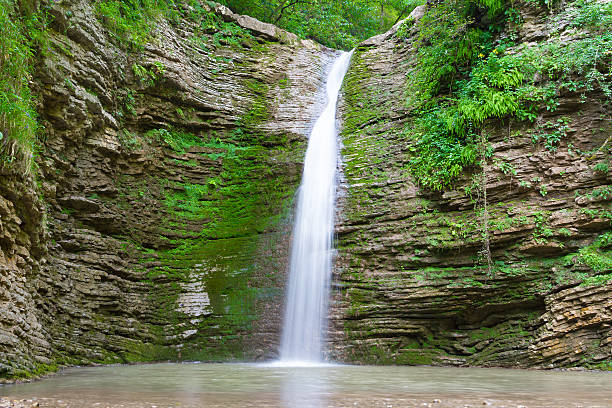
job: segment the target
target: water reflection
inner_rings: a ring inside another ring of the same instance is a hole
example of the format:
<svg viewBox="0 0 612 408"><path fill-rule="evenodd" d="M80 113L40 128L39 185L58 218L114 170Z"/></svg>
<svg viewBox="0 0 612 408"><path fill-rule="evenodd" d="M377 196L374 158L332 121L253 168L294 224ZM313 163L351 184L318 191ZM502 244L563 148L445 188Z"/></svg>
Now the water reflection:
<svg viewBox="0 0 612 408"><path fill-rule="evenodd" d="M180 395L180 399L187 405L191 405L196 406L201 400L202 387L203 377L196 375L187 375L182 378L182 381L178 384L180 391L177 393Z"/></svg>
<svg viewBox="0 0 612 408"><path fill-rule="evenodd" d="M331 388L332 384L320 369L310 368L298 368L292 370L283 378L281 388L281 400L284 408L322 408L328 406L328 397L331 393Z"/></svg>
<svg viewBox="0 0 612 408"><path fill-rule="evenodd" d="M264 407L291 408L364 407L421 407L437 400L436 408L448 408L483 405L484 400L494 407L523 405L529 407L612 407L612 373L462 368L344 366L297 367L267 366L251 364L152 364L145 365L75 368L41 381L10 386L0 386L0 395L16 399L36 397L49 400L41 400L41 407L53 407L90 408L96 406L132 408L170 407L181 408L260 408Z"/></svg>

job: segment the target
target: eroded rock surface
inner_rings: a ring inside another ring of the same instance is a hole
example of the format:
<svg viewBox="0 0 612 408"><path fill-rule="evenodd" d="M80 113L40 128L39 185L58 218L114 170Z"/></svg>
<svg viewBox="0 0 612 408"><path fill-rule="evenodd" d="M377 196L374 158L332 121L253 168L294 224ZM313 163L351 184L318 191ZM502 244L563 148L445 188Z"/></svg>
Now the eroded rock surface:
<svg viewBox="0 0 612 408"><path fill-rule="evenodd" d="M45 372L58 365L173 359L227 360L267 358L276 354L288 249L292 200L299 181L307 134L322 105L323 81L335 52L217 5L213 12L249 33L237 41L201 29L189 7L180 10L182 23L160 20L151 43L132 51L100 23L90 1L73 0L52 3L51 52L39 61L34 86L45 131L35 178L22 168L5 166L0 171L0 378L12 379ZM532 141L533 125L508 121L486 124L494 154L484 170L492 267L483 262L483 209L466 191L474 174L465 174L452 190L438 194L419 189L407 170L410 142L403 131L411 117L404 107L406 75L415 62L414 30L406 41L397 39L398 26L358 47L346 80L342 104L344 176L337 231L339 240L331 315L332 357L357 363L610 367L612 321L609 270L596 274L584 263L570 261L610 228L610 174L594 170L595 163L609 163L610 117L604 94L590 92L587 105L574 93L563 94L555 112L540 112L538 124L564 118L569 125L555 152ZM552 33L547 14L530 4L521 4L523 22L517 42L540 42ZM411 18L421 18L422 7Z"/></svg>
<svg viewBox="0 0 612 408"><path fill-rule="evenodd" d="M47 370L55 364L181 359L221 360L266 358L276 354L289 239L292 198L299 182L307 134L321 108L324 78L335 52L248 17L236 15L221 5L213 9L222 20L239 25L245 34L236 41L203 30L188 5L181 9L181 23L160 20L152 40L141 50L130 50L101 24L90 1L54 2L49 13L53 16L50 54L40 61L35 83L45 130L36 183L16 170L5 169L0 180L0 278L0 377L20 377Z"/></svg>
<svg viewBox="0 0 612 408"><path fill-rule="evenodd" d="M612 335L610 270L593 271L586 263L577 261L578 251L589 246L610 229L610 173L595 170L596 163L609 163L611 130L608 99L596 90L587 95L588 103L581 103L579 94L566 93L558 97L559 106L554 112L542 111L534 124L508 120L486 124L494 153L483 170L488 202L488 231L492 263L490 271L484 255L482 198L468 192L474 176L482 178L482 171L464 175L449 192L433 193L416 185L407 166L413 141L404 131L412 120L405 102L407 77L415 63L415 25L406 40L392 34L365 41L356 51L344 84L341 106L344 180L337 227L339 245L335 273L334 299L331 312L331 354L343 361L361 363L432 364L559 367L572 366L609 367L612 351L610 340ZM520 4L523 21L515 39L516 44L545 40L558 24L538 7ZM569 125L557 149L552 152L532 139L537 125L562 119Z"/></svg>

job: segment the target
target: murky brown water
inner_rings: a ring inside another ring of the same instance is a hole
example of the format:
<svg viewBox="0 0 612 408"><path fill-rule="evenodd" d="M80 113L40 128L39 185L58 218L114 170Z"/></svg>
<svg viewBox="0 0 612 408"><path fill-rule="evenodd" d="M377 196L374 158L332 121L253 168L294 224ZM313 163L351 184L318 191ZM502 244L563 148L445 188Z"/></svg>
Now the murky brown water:
<svg viewBox="0 0 612 408"><path fill-rule="evenodd" d="M0 387L0 396L16 399L36 397L42 407L159 407L191 408L196 407L272 407L305 408L344 407L484 407L612 407L612 373L600 372L572 372L463 368L345 366L290 368L247 364L168 364L76 368L68 369L55 376L36 382Z"/></svg>

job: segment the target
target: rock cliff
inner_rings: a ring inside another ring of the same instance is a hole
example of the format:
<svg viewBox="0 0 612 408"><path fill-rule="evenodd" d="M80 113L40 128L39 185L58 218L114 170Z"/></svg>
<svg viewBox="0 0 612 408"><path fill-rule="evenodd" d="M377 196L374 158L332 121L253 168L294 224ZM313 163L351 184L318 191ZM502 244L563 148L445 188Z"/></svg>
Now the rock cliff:
<svg viewBox="0 0 612 408"><path fill-rule="evenodd" d="M67 0L51 4L50 50L40 56L33 84L43 129L35 173L11 164L0 166L0 379L14 379L50 371L58 365L164 360L250 360L273 357L277 348L294 194L299 182L307 133L321 108L324 77L336 52L220 6L178 6L175 18L160 19L147 43L135 46L111 29L112 24L90 0ZM354 53L340 103L343 170L337 222L338 245L330 326L331 357L353 363L430 364L541 367L612 367L612 281L610 273L610 95L595 87L585 95L567 90L556 96L556 110L539 110L535 122L491 120L486 123L490 153L483 166L473 166L444 192L433 192L419 185L407 167L415 146L410 134L414 114L406 106L406 84L416 63L418 26L409 22L361 44ZM541 44L558 37L569 43L576 38L567 21L553 16L531 2L517 2L521 22L512 33L517 44ZM560 138L554 150L544 146L539 135L552 123ZM475 178L485 187L474 190ZM411 19L423 17L420 7Z"/></svg>
<svg viewBox="0 0 612 408"><path fill-rule="evenodd" d="M610 367L612 355L612 326L610 258L610 143L611 126L608 96L594 88L582 101L578 92L559 93L557 110L540 110L534 122L492 120L486 123L491 153L485 164L462 176L453 187L439 194L418 186L407 167L414 144L409 134L413 114L406 106L406 85L415 62L418 26L409 21L408 35L401 37L393 31L365 42L357 48L345 81L341 106L344 178L337 227L338 243L331 325L332 356L346 362L371 363L562 367L573 366ZM530 3L519 3L522 24L515 27L515 44L542 44L560 37L567 45L576 35L567 22ZM533 136L542 123L567 123L557 149L547 149ZM469 194L475 176L482 178L486 190L487 208L483 208L482 195ZM589 262L588 255L596 246L598 262ZM412 19L422 16L419 8ZM487 251L492 263L486 261Z"/></svg>
<svg viewBox="0 0 612 408"><path fill-rule="evenodd" d="M335 52L243 15L236 15L223 6L179 7L180 20L161 19L145 46L133 49L100 22L94 2L79 0L52 3L51 9L50 51L39 62L34 81L44 133L35 177L15 166L3 166L0 183L0 377L15 378L47 371L58 364L103 363L173 359L227 360L264 358L275 354L279 330L293 195L299 182L307 133L322 105L322 83ZM218 27L210 27L211 17Z"/></svg>

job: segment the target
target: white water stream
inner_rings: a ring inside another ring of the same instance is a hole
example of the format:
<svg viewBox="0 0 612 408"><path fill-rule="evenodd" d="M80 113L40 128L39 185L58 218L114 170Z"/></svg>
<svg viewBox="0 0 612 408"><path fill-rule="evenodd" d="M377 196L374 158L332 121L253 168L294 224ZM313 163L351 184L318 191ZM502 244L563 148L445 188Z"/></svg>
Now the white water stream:
<svg viewBox="0 0 612 408"><path fill-rule="evenodd" d="M352 53L343 53L334 63L326 83L327 105L313 127L309 140L299 194L293 236L289 283L280 354L281 363L291 365L315 364L323 361L323 346L325 338L331 269L332 265L332 254L338 150L336 118L336 107L340 88L348 67Z"/></svg>

